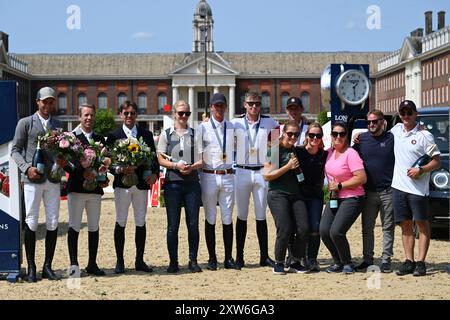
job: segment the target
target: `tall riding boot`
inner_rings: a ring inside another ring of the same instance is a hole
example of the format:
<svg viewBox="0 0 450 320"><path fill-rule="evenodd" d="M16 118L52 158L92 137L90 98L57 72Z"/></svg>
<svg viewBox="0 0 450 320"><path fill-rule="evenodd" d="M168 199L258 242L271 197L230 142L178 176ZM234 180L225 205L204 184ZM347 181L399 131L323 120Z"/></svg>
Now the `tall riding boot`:
<svg viewBox="0 0 450 320"><path fill-rule="evenodd" d="M267 224L266 220L258 221L257 219L256 223L257 235L259 243L260 249L260 266L268 266L273 267L275 266L275 262L269 257L268 250L268 233Z"/></svg>
<svg viewBox="0 0 450 320"><path fill-rule="evenodd" d="M56 230L51 231L47 230L45 242L45 259L43 267L42 278L46 278L49 280L62 280L60 279L62 278L55 274L51 267L53 259L56 246L58 228L54 229Z"/></svg>
<svg viewBox="0 0 450 320"><path fill-rule="evenodd" d="M215 248L216 241L215 236L215 226L214 224L210 224L206 219L205 221L205 238L207 246L209 257L208 264L207 268L210 270L217 270L217 258Z"/></svg>
<svg viewBox="0 0 450 320"><path fill-rule="evenodd" d="M88 243L89 257L88 266L86 267L86 271L87 273L92 275L101 276L106 275L104 271L98 268L96 261L98 249L99 237L99 232L98 230L94 232L88 232Z"/></svg>
<svg viewBox="0 0 450 320"><path fill-rule="evenodd" d="M227 269L236 269L236 265L232 257L233 235L233 226L232 224L228 225L223 224L223 235L224 247L225 255L224 268Z"/></svg>
<svg viewBox="0 0 450 320"><path fill-rule="evenodd" d="M145 225L141 227L136 226L135 239L136 251L135 270L138 271L151 272L154 270L145 263L143 258L145 249L146 235L146 227Z"/></svg>
<svg viewBox="0 0 450 320"><path fill-rule="evenodd" d="M115 248L117 260L116 264L115 271L116 274L123 273L125 272L124 259L123 252L124 254L125 236L125 227L121 227L116 221L114 232L114 238Z"/></svg>
<svg viewBox="0 0 450 320"><path fill-rule="evenodd" d="M70 264L78 266L78 262L77 258L78 254L78 242L79 232L75 231L74 229L69 227L68 232L67 240L69 253L70 260Z"/></svg>
<svg viewBox="0 0 450 320"><path fill-rule="evenodd" d="M26 224L25 228L24 239L25 248L27 261L28 265L28 271L26 280L29 282L37 282L35 259L36 233L29 228L27 224Z"/></svg>
<svg viewBox="0 0 450 320"><path fill-rule="evenodd" d="M236 266L239 270L240 269L244 266L244 250L246 237L247 229L247 221L238 219L237 217L236 230L236 252L237 250L236 257Z"/></svg>

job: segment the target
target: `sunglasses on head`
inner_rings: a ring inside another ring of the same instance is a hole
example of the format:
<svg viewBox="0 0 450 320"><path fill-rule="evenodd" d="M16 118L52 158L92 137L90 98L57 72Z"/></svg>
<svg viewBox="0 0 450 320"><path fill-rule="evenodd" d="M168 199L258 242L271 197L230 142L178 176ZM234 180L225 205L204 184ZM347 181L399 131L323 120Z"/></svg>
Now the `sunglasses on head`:
<svg viewBox="0 0 450 320"><path fill-rule="evenodd" d="M291 138L293 137L298 138L300 136L300 132L285 132L285 134L289 137L287 138Z"/></svg>
<svg viewBox="0 0 450 320"><path fill-rule="evenodd" d="M246 103L249 105L247 106L253 107L251 106L255 107L259 107L261 106L261 102L250 102L246 101Z"/></svg>
<svg viewBox="0 0 450 320"><path fill-rule="evenodd" d="M335 138L339 136L340 138L341 136L341 138L346 136L346 132L338 132L335 131L331 132L332 137L334 137Z"/></svg>
<svg viewBox="0 0 450 320"><path fill-rule="evenodd" d="M125 117L130 116L135 116L136 114L136 112L123 112L123 113Z"/></svg>
<svg viewBox="0 0 450 320"><path fill-rule="evenodd" d="M181 111L176 113L179 115L177 116L184 117L184 116L188 117L192 114L191 113L190 111L185 112Z"/></svg>
<svg viewBox="0 0 450 320"><path fill-rule="evenodd" d="M413 111L411 110L403 110L398 113L402 116L411 116L413 115Z"/></svg>
<svg viewBox="0 0 450 320"><path fill-rule="evenodd" d="M377 124L378 122L379 121L383 119L377 119L375 120L367 120L369 126L369 124Z"/></svg>
<svg viewBox="0 0 450 320"><path fill-rule="evenodd" d="M308 137L311 139L318 138L316 139L321 139L323 136L323 134L321 133L308 133Z"/></svg>

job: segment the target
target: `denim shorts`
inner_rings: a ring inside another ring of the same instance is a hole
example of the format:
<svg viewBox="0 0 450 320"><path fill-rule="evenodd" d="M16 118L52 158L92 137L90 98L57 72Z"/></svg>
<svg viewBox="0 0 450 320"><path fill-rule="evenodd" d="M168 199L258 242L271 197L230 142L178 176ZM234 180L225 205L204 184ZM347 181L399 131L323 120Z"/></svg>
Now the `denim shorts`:
<svg viewBox="0 0 450 320"><path fill-rule="evenodd" d="M421 196L409 193L404 192L394 188L392 188L392 199L395 219L395 223L399 223L406 220L423 221L429 220L428 211L428 196Z"/></svg>

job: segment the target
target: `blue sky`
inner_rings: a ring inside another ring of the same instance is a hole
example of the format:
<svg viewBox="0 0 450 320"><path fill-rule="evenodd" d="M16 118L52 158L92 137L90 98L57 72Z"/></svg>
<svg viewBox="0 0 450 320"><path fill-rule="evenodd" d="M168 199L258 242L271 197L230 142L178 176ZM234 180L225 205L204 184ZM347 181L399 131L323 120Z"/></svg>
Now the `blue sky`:
<svg viewBox="0 0 450 320"><path fill-rule="evenodd" d="M400 47L405 36L418 27L424 27L424 11L433 10L433 29L437 28L437 12L443 10L447 12L446 26L450 24L450 0L312 0L308 1L294 0L209 0L215 22L214 28L215 50L230 52L323 51L392 51ZM10 34L10 51L18 53L89 53L190 52L192 47L192 19L198 0L130 0L126 1L110 0L38 0L0 0L0 30ZM66 9L71 5L76 5L81 9L80 29L69 30L66 25L69 15ZM379 8L380 16L373 16L373 10L367 13L369 6ZM368 19L372 24L379 29L368 29L367 24Z"/></svg>

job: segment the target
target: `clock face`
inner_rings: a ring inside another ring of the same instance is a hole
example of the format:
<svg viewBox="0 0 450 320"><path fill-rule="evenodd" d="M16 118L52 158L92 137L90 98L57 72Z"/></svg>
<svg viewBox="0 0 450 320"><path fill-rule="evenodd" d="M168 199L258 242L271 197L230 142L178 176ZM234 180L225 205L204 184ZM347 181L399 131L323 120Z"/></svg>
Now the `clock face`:
<svg viewBox="0 0 450 320"><path fill-rule="evenodd" d="M347 104L352 105L359 105L365 102L369 95L370 84L368 79L364 72L354 69L352 70L348 70L340 74L336 82L336 90L337 94L341 100Z"/></svg>

